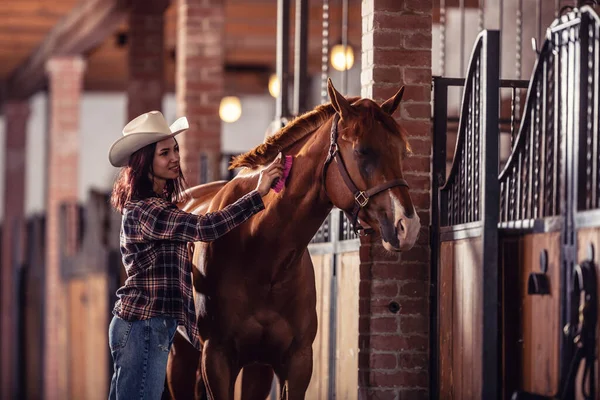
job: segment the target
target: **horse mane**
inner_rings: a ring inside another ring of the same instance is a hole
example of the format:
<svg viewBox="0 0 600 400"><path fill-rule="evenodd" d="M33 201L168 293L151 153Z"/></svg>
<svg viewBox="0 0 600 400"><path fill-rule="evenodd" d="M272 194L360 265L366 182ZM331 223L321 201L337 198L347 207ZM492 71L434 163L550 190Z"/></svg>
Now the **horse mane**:
<svg viewBox="0 0 600 400"><path fill-rule="evenodd" d="M274 159L278 153L290 147L316 130L336 112L331 103L327 103L318 106L313 110L305 113L297 117L288 124L273 135L267 138L266 141L248 152L233 158L229 169L246 167L251 168L266 164ZM411 152L408 144L406 132L400 127L392 117L384 113L375 104L371 107L367 107L370 111L370 116L369 120L378 120L386 126L388 130L397 133L404 143L407 151ZM360 99L360 97L351 97L347 99L352 105ZM371 127L364 125L358 131L369 132Z"/></svg>
<svg viewBox="0 0 600 400"><path fill-rule="evenodd" d="M267 138L265 142L248 152L235 157L232 161L229 169L233 169L243 167L253 168L257 166L266 164L274 159L278 153L290 147L297 142L313 132L335 113L335 111L331 103L328 103L318 106L313 110L305 113L297 117L273 135ZM359 98L353 98L349 101L354 101Z"/></svg>

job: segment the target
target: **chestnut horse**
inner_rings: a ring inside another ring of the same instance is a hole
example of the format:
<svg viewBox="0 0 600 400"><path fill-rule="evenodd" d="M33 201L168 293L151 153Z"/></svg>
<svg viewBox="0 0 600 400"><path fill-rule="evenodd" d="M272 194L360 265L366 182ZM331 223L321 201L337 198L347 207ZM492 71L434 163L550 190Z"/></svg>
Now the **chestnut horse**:
<svg viewBox="0 0 600 400"><path fill-rule="evenodd" d="M293 164L283 192L271 192L263 198L266 209L213 243L195 243L193 281L197 315L203 347L201 356L182 337L177 337L170 355L167 380L173 399L194 398L193 392L201 393L204 387L211 400L233 399L234 383L243 367L242 399L265 398L269 392L274 371L281 382L281 399L303 399L312 373L312 346L317 330L315 277L307 247L310 241L334 206L346 211L353 220L366 223L381 235L384 247L391 252L409 250L415 243L420 227L419 218L414 209L400 163L409 149L405 132L391 116L401 101L403 89L380 106L368 99L347 99L337 92L329 80L328 89L331 102L299 117L255 149L234 159L232 168L245 167L231 182L214 184L205 191L196 189L201 196L182 206L188 211L203 212L221 209L256 187L259 170L274 159L279 152L293 156ZM206 200L214 194L209 206Z"/></svg>

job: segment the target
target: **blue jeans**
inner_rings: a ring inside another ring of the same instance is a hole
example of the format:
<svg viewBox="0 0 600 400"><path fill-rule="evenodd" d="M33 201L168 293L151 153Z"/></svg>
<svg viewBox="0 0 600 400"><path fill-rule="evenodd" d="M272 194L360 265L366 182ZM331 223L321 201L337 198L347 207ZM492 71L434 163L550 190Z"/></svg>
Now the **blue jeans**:
<svg viewBox="0 0 600 400"><path fill-rule="evenodd" d="M177 327L177 322L174 318L163 316L154 317L146 320L126 321L114 315L109 327L109 343L114 365L114 370L108 399L145 399L160 399L164 388L168 355Z"/></svg>

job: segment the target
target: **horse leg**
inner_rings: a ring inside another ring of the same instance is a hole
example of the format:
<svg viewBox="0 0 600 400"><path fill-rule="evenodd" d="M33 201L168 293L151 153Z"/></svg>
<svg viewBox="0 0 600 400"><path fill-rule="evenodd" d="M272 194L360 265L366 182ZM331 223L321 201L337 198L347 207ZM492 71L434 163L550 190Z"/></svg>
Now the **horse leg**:
<svg viewBox="0 0 600 400"><path fill-rule="evenodd" d="M195 400L194 391L196 383L196 372L198 368L201 353L194 348L179 332L176 332L170 352L167 364L167 372L166 376L169 392L172 400Z"/></svg>
<svg viewBox="0 0 600 400"><path fill-rule="evenodd" d="M306 391L309 385L311 379L313 362L312 346L309 345L293 353L284 366L275 369L281 383L280 400L300 400L304 399Z"/></svg>
<svg viewBox="0 0 600 400"><path fill-rule="evenodd" d="M242 387L241 400L264 400L269 396L272 384L274 374L272 369L269 365L253 364L244 367L242 377Z"/></svg>
<svg viewBox="0 0 600 400"><path fill-rule="evenodd" d="M199 363L196 373L195 397L195 400L208 400L208 396L205 384L204 383L203 375L202 373L201 366Z"/></svg>
<svg viewBox="0 0 600 400"><path fill-rule="evenodd" d="M240 370L239 366L234 367L230 361L224 348L210 340L205 341L202 353L202 374L208 397L211 400L233 400L234 396L235 380Z"/></svg>

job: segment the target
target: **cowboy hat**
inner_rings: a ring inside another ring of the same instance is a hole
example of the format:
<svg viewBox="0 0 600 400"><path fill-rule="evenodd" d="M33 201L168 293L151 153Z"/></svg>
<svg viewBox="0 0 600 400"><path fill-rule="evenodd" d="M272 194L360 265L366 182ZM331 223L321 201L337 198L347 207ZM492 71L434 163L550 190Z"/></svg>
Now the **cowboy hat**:
<svg viewBox="0 0 600 400"><path fill-rule="evenodd" d="M149 144L155 143L176 135L188 129L189 125L187 119L184 117L179 118L169 127L163 115L160 111L152 111L142 114L131 121L124 127L122 132L123 136L114 142L109 151L109 160L112 165L116 167L122 167L127 165L129 158L133 153Z"/></svg>

